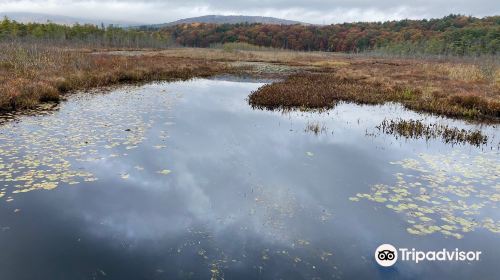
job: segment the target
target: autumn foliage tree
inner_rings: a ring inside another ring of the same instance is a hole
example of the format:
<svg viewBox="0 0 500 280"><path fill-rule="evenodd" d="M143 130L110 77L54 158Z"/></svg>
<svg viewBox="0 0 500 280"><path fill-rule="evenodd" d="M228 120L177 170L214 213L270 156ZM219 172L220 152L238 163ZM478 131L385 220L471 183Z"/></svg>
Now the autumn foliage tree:
<svg viewBox="0 0 500 280"><path fill-rule="evenodd" d="M175 39L179 45L193 47L208 47L213 44L220 43L242 42L260 46L303 51L322 51L355 52L370 50L381 50L394 53L405 54L417 53L430 54L465 55L497 54L500 50L500 16L496 16L481 18L459 15L450 15L443 18L426 20L405 20L381 22L366 22L335 24L326 26L306 25L235 24L185 24L164 28L161 32Z"/></svg>

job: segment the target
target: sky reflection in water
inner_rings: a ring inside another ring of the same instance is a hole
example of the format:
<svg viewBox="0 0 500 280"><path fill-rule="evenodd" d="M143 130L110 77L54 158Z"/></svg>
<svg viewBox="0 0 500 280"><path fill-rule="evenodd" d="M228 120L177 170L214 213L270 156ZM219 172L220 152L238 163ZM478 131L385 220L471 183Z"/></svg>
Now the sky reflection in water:
<svg viewBox="0 0 500 280"><path fill-rule="evenodd" d="M500 163L497 148L446 145L436 140L399 140L390 135L376 134L375 126L388 117L416 118L449 123L461 127L471 126L458 121L450 121L406 111L398 106L362 106L341 103L334 109L321 114L300 112L282 113L251 109L244 98L261 83L214 80L194 80L189 82L163 83L119 89L106 94L72 96L52 114L35 117L21 117L0 127L0 178L3 196L0 202L0 279L134 279L211 278L216 279L407 278L441 277L494 279L500 252L498 203ZM396 246L432 250L447 248L482 250L484 259L479 263L468 264L444 263L399 263L391 269L382 269L373 261L373 250L382 243L390 243ZM426 209L426 200L410 200L400 193L405 190L412 194L448 197L474 207L457 209L445 203L424 215L432 221L422 219L411 210L398 208L400 203ZM453 232L460 236L443 233L443 228L430 232L416 232L408 229L421 224L420 229L449 224L440 218L457 218ZM481 176L468 179L467 164L481 162ZM443 176L457 177L454 183L463 187L464 193L446 192L453 183L440 181ZM452 174L440 164L449 160L461 165L460 171ZM319 135L304 130L309 122L326 127ZM499 140L497 127L486 127L485 131L493 142ZM431 158L433 168L423 170L414 161ZM460 218L478 221L464 233ZM431 183L434 179L438 187L424 186L414 183Z"/></svg>

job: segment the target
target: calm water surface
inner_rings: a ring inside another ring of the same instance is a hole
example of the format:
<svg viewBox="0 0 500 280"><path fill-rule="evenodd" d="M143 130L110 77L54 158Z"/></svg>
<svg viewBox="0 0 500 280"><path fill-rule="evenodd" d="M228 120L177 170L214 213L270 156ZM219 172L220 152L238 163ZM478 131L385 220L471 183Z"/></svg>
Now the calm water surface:
<svg viewBox="0 0 500 280"><path fill-rule="evenodd" d="M489 136L489 144L482 147L466 145L451 146L436 140L406 140L379 133L375 127L386 118L421 119L427 123L440 122L472 129L474 125L413 113L395 105L371 106L342 104L324 113L298 112L285 113L254 110L246 102L248 94L263 84L254 81L194 80L189 82L161 83L116 89L106 94L80 94L72 96L56 110L43 115L19 117L0 125L0 279L368 279L498 279L500 252L500 158L498 150L499 132L498 127L488 126L482 130ZM373 258L375 248L382 243L423 250L478 250L483 251L480 262L399 262L392 268L380 268ZM317 135L306 129L311 124L320 126L323 130Z"/></svg>

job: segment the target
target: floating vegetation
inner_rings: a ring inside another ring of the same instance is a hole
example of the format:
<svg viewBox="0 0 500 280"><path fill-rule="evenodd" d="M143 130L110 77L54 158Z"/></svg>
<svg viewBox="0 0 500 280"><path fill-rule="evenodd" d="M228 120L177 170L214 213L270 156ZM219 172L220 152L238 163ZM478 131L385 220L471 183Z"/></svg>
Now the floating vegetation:
<svg viewBox="0 0 500 280"><path fill-rule="evenodd" d="M153 148L158 149L162 149L166 147L165 145L156 145L154 146L153 147Z"/></svg>
<svg viewBox="0 0 500 280"><path fill-rule="evenodd" d="M307 213L296 195L288 189L278 187L268 188L259 186L252 189L253 206L250 210L250 215L258 217L258 219L266 229L264 232L275 240L280 240L288 242L299 243L299 245L307 245L310 244L290 227L297 218L307 216L309 220L314 220L323 223L331 220L333 215L330 210L321 205L317 205Z"/></svg>
<svg viewBox="0 0 500 280"><path fill-rule="evenodd" d="M167 175L171 173L171 170L163 169L165 170L158 171L158 173L163 175Z"/></svg>
<svg viewBox="0 0 500 280"><path fill-rule="evenodd" d="M480 130L471 130L461 129L454 127L450 128L447 124L426 124L419 120L405 120L401 119L395 120L390 120L384 119L381 124L376 127L376 128L384 133L394 135L398 135L408 139L409 138L417 139L420 138L425 138L426 140L439 138L446 143L453 144L461 144L468 143L472 145L478 146L487 144L488 140L487 136L482 134Z"/></svg>
<svg viewBox="0 0 500 280"><path fill-rule="evenodd" d="M338 278L341 273L336 266L332 251L326 251L326 248L318 248L317 245L302 239L294 240L288 243L262 243L257 240L252 242L252 246L248 246L243 240L239 240L233 244L238 249L230 250L224 250L227 248L225 239L220 240L217 235L206 228L197 228L197 229L189 228L184 232L182 242L178 242L176 247L169 248L169 251L179 257L195 258L207 268L211 279L225 279L224 275L226 270L230 271L244 264L251 262L258 275L267 275L275 275L271 265L278 263L285 266L300 267L302 272L312 279L317 279L321 275L321 271L329 271L333 278ZM252 229L247 227L243 227L241 234L235 238L241 237L245 238L247 234L251 234Z"/></svg>
<svg viewBox="0 0 500 280"><path fill-rule="evenodd" d="M206 266L212 279L224 279L225 270L231 271L239 266L251 263L257 271L259 275L268 278L276 275L272 267L277 264L296 268L300 267L306 278L317 279L327 270L334 279L341 273L336 266L333 252L316 242L317 240L306 238L302 227L292 226L298 223L307 223L313 220L320 223L315 226L327 225L326 223L332 216L329 210L316 203L312 209L304 207L302 199L289 189L277 186L269 187L255 186L245 195L249 208L243 207L239 210L244 210L242 221L238 217L237 210L228 212L217 220L224 228L238 226L238 234L234 234L232 246L227 250L227 238L221 238L218 232L209 225L197 225L193 227L188 227L182 235L182 240L175 243L175 246L168 249L178 257L195 258ZM252 246L248 246L247 238L252 238ZM257 236L265 235L265 238L253 238ZM242 200L243 205L247 204Z"/></svg>
<svg viewBox="0 0 500 280"><path fill-rule="evenodd" d="M147 93L152 98L144 98L145 93L130 87L111 95L75 95L73 101L62 106L60 110L38 116L17 116L17 121L8 121L0 127L0 182L6 183L0 193L0 197L5 197L8 202L13 200L12 195L37 190L52 190L62 185L74 185L84 182L90 183L99 180L92 171L96 168L89 165L114 158L125 157L146 139L146 132L170 107L172 97L150 88ZM130 172L145 170L140 165L124 171L116 175L125 180L130 178ZM170 170L162 170L161 174L167 175ZM154 149L164 146L156 145Z"/></svg>
<svg viewBox="0 0 500 280"><path fill-rule="evenodd" d="M500 201L500 162L498 154L481 154L473 156L453 152L447 155L422 154L416 159L407 159L392 163L412 172L406 174L402 173L395 173L396 183L393 185L377 184L371 187L371 193L358 193L355 197L351 197L350 201L359 201L365 199L384 204L388 208L394 211L405 215L408 223L407 233L418 235L425 235L433 233L439 233L459 239L469 232L479 229L485 229L494 233L500 233L500 217L486 217L487 213L498 213L498 208Z"/></svg>

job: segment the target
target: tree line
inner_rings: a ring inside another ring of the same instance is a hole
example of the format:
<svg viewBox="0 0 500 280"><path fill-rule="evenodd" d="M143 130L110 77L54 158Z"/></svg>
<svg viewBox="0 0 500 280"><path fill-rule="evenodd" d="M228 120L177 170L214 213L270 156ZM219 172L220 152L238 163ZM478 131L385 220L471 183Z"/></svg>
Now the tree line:
<svg viewBox="0 0 500 280"><path fill-rule="evenodd" d="M196 47L208 47L215 43L226 43L241 42L266 47L305 51L359 52L375 50L398 54L438 54L464 56L469 55L481 55L485 54L496 55L500 50L500 16L495 16L480 18L453 14L439 19L409 20L404 20L380 22L364 22L335 24L323 26L315 25L303 25L237 24L184 24L163 28L161 32L173 38L175 42L183 46Z"/></svg>
<svg viewBox="0 0 500 280"><path fill-rule="evenodd" d="M364 22L335 24L322 26L316 25L284 25L262 24L212 24L204 23L184 24L166 27L160 29L148 27L140 28L122 28L111 25L107 26L87 24L63 25L52 23L21 23L4 18L0 23L0 41L45 42L52 44L65 44L94 47L161 48L175 44L188 47L209 47L215 44L234 43L245 43L263 47L305 51L358 52L375 51L401 55L430 54L462 56L481 55L497 55L500 50L500 16L494 16L481 18L459 15L450 15L439 19L407 20L379 22Z"/></svg>
<svg viewBox="0 0 500 280"><path fill-rule="evenodd" d="M170 37L166 37L164 33L132 29L126 29L110 25L110 26L86 24L62 25L49 22L45 23L22 23L11 20L6 17L0 21L0 41L40 42L44 42L52 44L74 45L88 47L116 47L139 48L159 48L168 46L170 43Z"/></svg>

